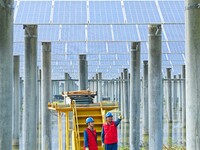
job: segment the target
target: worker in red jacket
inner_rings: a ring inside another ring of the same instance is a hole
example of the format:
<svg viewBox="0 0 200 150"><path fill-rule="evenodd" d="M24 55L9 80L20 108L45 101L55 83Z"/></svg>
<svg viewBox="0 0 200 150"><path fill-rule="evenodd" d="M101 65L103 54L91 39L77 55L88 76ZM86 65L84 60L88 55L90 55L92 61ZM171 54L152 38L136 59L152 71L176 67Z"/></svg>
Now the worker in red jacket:
<svg viewBox="0 0 200 150"><path fill-rule="evenodd" d="M101 135L102 140L102 144L103 148L105 145L105 150L117 150L118 136L117 131L117 127L120 123L122 119L122 116L121 115L119 116L117 121L113 121L113 116L111 112L107 112L109 113L106 113L106 123L103 124Z"/></svg>
<svg viewBox="0 0 200 150"><path fill-rule="evenodd" d="M86 120L86 124L89 126L85 129L84 134L84 150L98 150L97 137L96 130L94 128L94 119L92 117L88 117Z"/></svg>

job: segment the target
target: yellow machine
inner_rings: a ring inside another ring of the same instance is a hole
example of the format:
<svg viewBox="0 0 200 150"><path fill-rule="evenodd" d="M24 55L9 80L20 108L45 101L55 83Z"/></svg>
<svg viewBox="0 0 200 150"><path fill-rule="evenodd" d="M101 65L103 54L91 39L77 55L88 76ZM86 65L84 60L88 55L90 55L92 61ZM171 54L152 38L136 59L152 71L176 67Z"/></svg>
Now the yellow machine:
<svg viewBox="0 0 200 150"><path fill-rule="evenodd" d="M65 134L66 138L66 150L69 150L70 146L69 135L70 132L72 132L72 139L71 143L72 147L72 150L83 150L84 144L84 131L87 126L85 122L86 118L89 117L93 117L95 121L95 127L97 134L98 150L103 150L103 148L101 145L101 136L100 138L101 133L102 125L104 122L104 117L106 112L114 109L118 107L116 103L91 103L85 104L81 102L82 96L85 102L86 97L94 97L96 94L96 92L93 92L85 90L80 90L82 91L76 91L64 92L63 95L66 98L71 99L71 103L69 104L64 104L60 105L51 103L48 104L48 109L56 111L58 114L58 132L59 150L62 150L62 119L61 114L65 112L66 120L65 124L66 132ZM69 112L73 112L73 118L72 116L73 122L73 128L71 131L69 128ZM78 101L74 100L74 98L77 97Z"/></svg>

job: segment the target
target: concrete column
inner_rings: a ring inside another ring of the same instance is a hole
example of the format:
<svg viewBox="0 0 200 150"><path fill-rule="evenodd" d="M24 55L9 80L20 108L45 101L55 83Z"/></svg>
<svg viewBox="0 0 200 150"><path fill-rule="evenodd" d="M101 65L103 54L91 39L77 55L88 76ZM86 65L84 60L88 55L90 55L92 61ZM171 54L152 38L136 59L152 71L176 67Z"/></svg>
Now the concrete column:
<svg viewBox="0 0 200 150"><path fill-rule="evenodd" d="M121 108L121 113L124 117L124 94L123 85L123 81L124 77L123 76L123 72L121 72L121 100L120 104Z"/></svg>
<svg viewBox="0 0 200 150"><path fill-rule="evenodd" d="M12 112L13 86L13 11L14 1L12 0L1 0L0 5L0 35L0 112L1 110L0 117L0 150L8 150L12 149Z"/></svg>
<svg viewBox="0 0 200 150"><path fill-rule="evenodd" d="M91 91L95 91L94 86L95 81L94 83L94 77L92 77L92 81L91 84L92 86Z"/></svg>
<svg viewBox="0 0 200 150"><path fill-rule="evenodd" d="M37 70L37 25L24 25L25 33L25 83L24 87L25 91L24 104L24 108L23 133L24 131L23 140L23 149L25 150L29 149L30 150L35 150L36 148L36 100L36 92L37 76L36 78Z"/></svg>
<svg viewBox="0 0 200 150"><path fill-rule="evenodd" d="M56 95L60 94L59 91L59 81L54 81L54 87L55 91L54 89L54 94Z"/></svg>
<svg viewBox="0 0 200 150"><path fill-rule="evenodd" d="M149 110L148 97L148 61L143 61L143 93L142 91L143 98L142 96L143 100L143 134L146 135L150 133L148 133L149 131L149 116L148 118L149 114Z"/></svg>
<svg viewBox="0 0 200 150"><path fill-rule="evenodd" d="M73 89L72 82L73 82L71 77L69 75L68 87L69 87L69 91L73 91Z"/></svg>
<svg viewBox="0 0 200 150"><path fill-rule="evenodd" d="M99 98L98 91L99 91L98 86L98 74L95 74L95 80L96 78L95 84L96 90L95 91L97 92L97 96L95 98L96 102L99 102Z"/></svg>
<svg viewBox="0 0 200 150"><path fill-rule="evenodd" d="M88 76L87 67L88 69L87 64L86 55L84 54L80 54L79 57L79 90L86 90L88 85L87 84L88 80L87 78Z"/></svg>
<svg viewBox="0 0 200 150"><path fill-rule="evenodd" d="M183 93L182 99L183 97L182 104L182 127L185 128L186 126L186 90L185 77L186 77L185 74L185 65L182 66L182 70L183 84L182 82L183 86L183 92L182 95Z"/></svg>
<svg viewBox="0 0 200 150"><path fill-rule="evenodd" d="M102 73L100 71L98 74L98 79L99 79L98 84L98 88L99 102L103 101L102 100Z"/></svg>
<svg viewBox="0 0 200 150"><path fill-rule="evenodd" d="M132 42L131 44L130 69L130 129L132 129L128 131L130 131L130 150L139 150L140 148L140 100L140 77L140 42Z"/></svg>
<svg viewBox="0 0 200 150"><path fill-rule="evenodd" d="M68 73L65 73L65 82L64 91L67 92L69 91L69 79L70 77Z"/></svg>
<svg viewBox="0 0 200 150"><path fill-rule="evenodd" d="M114 81L113 78L110 82L111 86L111 101L114 101L114 89L115 89L114 85Z"/></svg>
<svg viewBox="0 0 200 150"><path fill-rule="evenodd" d="M120 82L121 78L122 77L119 77L118 84L119 85L118 88L118 95L119 93L118 98L119 106L119 110L121 110L121 93L122 95L121 86L121 80Z"/></svg>
<svg viewBox="0 0 200 150"><path fill-rule="evenodd" d="M172 91L171 76L171 68L167 68L167 108L168 118L168 122L171 123L172 121Z"/></svg>
<svg viewBox="0 0 200 150"><path fill-rule="evenodd" d="M62 83L60 85L60 93L61 93L66 90L63 89L65 89L65 85L66 84Z"/></svg>
<svg viewBox="0 0 200 150"><path fill-rule="evenodd" d="M123 91L124 95L123 93L124 98L123 96L124 111L124 120L125 122L129 122L129 113L128 98L128 69L126 68L124 69L123 70L123 76L124 80L123 85Z"/></svg>
<svg viewBox="0 0 200 150"><path fill-rule="evenodd" d="M116 94L115 99L116 97L115 101L118 102L119 102L119 81L118 83L119 79L117 78L116 77L116 83L115 81L116 85L115 96Z"/></svg>
<svg viewBox="0 0 200 150"><path fill-rule="evenodd" d="M86 71L85 79L86 83L86 88L87 90L89 86L88 85L88 61L87 60L85 61Z"/></svg>
<svg viewBox="0 0 200 150"><path fill-rule="evenodd" d="M108 98L108 87L109 83L110 82L106 81L106 89L105 93L106 91L106 95Z"/></svg>
<svg viewBox="0 0 200 150"><path fill-rule="evenodd" d="M37 101L38 101L36 106L38 107L36 111L37 128L37 139L38 137L37 142L37 149L40 150L41 150L42 141L41 138L42 134L41 136L41 130L42 132L41 127L41 116L42 118L41 112L42 108L41 104L42 106L41 99L41 69L36 70L38 71L37 74L38 72L37 77Z"/></svg>
<svg viewBox="0 0 200 150"><path fill-rule="evenodd" d="M51 150L51 116L48 110L48 101L49 103L52 98L51 97L51 43L49 42L42 42L42 63L41 67L42 67L41 85L42 85L41 91L42 97L41 95L42 105L42 150Z"/></svg>
<svg viewBox="0 0 200 150"><path fill-rule="evenodd" d="M185 120L186 122L186 140L187 150L200 150L200 108L200 94L199 96L200 90L200 68L199 70L200 59L200 10L199 6L200 2L199 0L185 0L185 16L186 38L185 42L186 54L186 82L186 86L187 87L183 86L183 105L182 110L183 114L182 119L183 117L183 127L185 127ZM185 75L184 70L185 70L185 66L184 65L182 69L183 73L183 79L185 79ZM187 89L186 100L185 99L185 93ZM186 119L185 116L185 106L186 108ZM186 106L185 104L186 101Z"/></svg>
<svg viewBox="0 0 200 150"><path fill-rule="evenodd" d="M163 135L163 122L162 124L163 118L162 120L163 112L163 107L162 80L162 72L161 68L162 64L162 57L161 38L162 40L161 34L162 36L161 29L161 25L159 24L153 24L148 26L149 33L148 37L149 47L149 67L148 71L149 71L148 77L148 81L149 89L148 88L149 94L149 150L161 150L163 145L163 139L162 141Z"/></svg>
<svg viewBox="0 0 200 150"><path fill-rule="evenodd" d="M20 127L20 133L19 133L21 137L22 133L22 127L23 121L22 123L23 113L23 106L22 106L24 95L23 96L24 87L24 83L22 77L20 77L20 102L19 100L20 104L19 103L20 107L19 111L20 110L19 112L20 120L19 122L21 123L19 123L20 125L19 129Z"/></svg>
<svg viewBox="0 0 200 150"><path fill-rule="evenodd" d="M179 110L182 111L182 79L181 81L182 78L180 73L179 76Z"/></svg>
<svg viewBox="0 0 200 150"><path fill-rule="evenodd" d="M130 106L130 73L128 73L128 106ZM140 87L141 87L141 86L140 85ZM140 91L141 91L141 90L140 89ZM130 107L129 108L130 110Z"/></svg>
<svg viewBox="0 0 200 150"><path fill-rule="evenodd" d="M174 98L173 103L173 109L176 109L177 107L177 98L178 100L177 93L177 79L175 74L174 76L174 82L173 87L174 85L173 92L174 90L173 95L173 100Z"/></svg>
<svg viewBox="0 0 200 150"><path fill-rule="evenodd" d="M18 56L14 56L14 71L13 69L14 73L14 95L13 108L12 112L13 110L13 114L12 131L12 145L19 145L19 121L20 117L19 119L20 101L19 103L20 99L20 78L19 74L20 70L20 57Z"/></svg>

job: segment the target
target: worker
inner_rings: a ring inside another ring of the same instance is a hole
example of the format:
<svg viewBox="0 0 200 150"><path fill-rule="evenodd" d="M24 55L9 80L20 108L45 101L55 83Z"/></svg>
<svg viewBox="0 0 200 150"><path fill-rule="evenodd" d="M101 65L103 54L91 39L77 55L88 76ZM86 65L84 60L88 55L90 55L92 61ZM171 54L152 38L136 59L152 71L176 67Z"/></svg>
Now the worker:
<svg viewBox="0 0 200 150"><path fill-rule="evenodd" d="M97 137L96 130L94 128L94 119L92 117L88 117L86 120L86 124L89 126L85 129L84 134L84 150L98 150Z"/></svg>
<svg viewBox="0 0 200 150"><path fill-rule="evenodd" d="M102 146L105 147L105 150L117 150L118 144L117 146L118 140L117 127L120 123L122 119L122 116L120 115L117 120L118 121L113 121L113 114L111 112L107 112L106 115L106 123L103 124L102 129L101 136L102 142Z"/></svg>

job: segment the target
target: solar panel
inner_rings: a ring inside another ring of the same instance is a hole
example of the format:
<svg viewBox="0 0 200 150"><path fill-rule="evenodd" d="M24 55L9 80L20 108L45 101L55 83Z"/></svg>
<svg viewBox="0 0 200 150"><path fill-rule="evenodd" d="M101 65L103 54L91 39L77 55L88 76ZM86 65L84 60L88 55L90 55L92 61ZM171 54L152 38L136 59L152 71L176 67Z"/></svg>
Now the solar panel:
<svg viewBox="0 0 200 150"><path fill-rule="evenodd" d="M67 43L67 52L66 50L67 54L73 54L77 55L82 54L86 54L86 43L84 42L76 43L78 42L71 42Z"/></svg>
<svg viewBox="0 0 200 150"><path fill-rule="evenodd" d="M85 41L85 27L82 25L63 25L62 28L61 36L61 40L66 41Z"/></svg>
<svg viewBox="0 0 200 150"><path fill-rule="evenodd" d="M55 1L54 3L54 7L53 22L56 23L85 23L87 22L86 1Z"/></svg>
<svg viewBox="0 0 200 150"><path fill-rule="evenodd" d="M141 41L141 62L148 59L148 23L161 23L161 19L159 15L158 8L160 7L161 11L161 15L166 23L163 24L162 41L162 50L163 68L172 67L174 72L184 63L185 44L184 9L184 1L182 0L175 1L171 0L164 1L158 0L159 7L157 7L156 2L151 0L144 0L140 1L136 0L112 1L89 1L89 8L87 8L87 1L43 1L23 1L23 0L19 2L19 8L16 15L16 21L14 27L14 55L20 55L21 67L21 73L23 77L24 53L24 31L22 25L15 25L18 24L38 24L38 65L41 66L41 42L49 41L52 42L52 76L58 76L52 78L64 78L64 72L69 72L73 78L78 78L78 70L79 54L87 54L89 73L89 77L97 71L103 72L103 78L109 77L108 78L119 76L123 68L130 68L130 46L132 41ZM123 21L127 18L127 24ZM125 14L121 11L125 9ZM15 1L15 8L17 2ZM125 7L122 6L123 2Z"/></svg>
<svg viewBox="0 0 200 150"><path fill-rule="evenodd" d="M91 1L89 2L90 18L90 23L122 23L124 22L122 10L120 1Z"/></svg>
<svg viewBox="0 0 200 150"><path fill-rule="evenodd" d="M24 33L23 26L21 25L14 25L14 41L17 42L23 42L24 40Z"/></svg>
<svg viewBox="0 0 200 150"><path fill-rule="evenodd" d="M185 53L185 42L169 42L169 46L172 53L183 53L181 54Z"/></svg>
<svg viewBox="0 0 200 150"><path fill-rule="evenodd" d="M184 20L184 1L158 1L161 11L163 17L165 22L182 22L183 24Z"/></svg>
<svg viewBox="0 0 200 150"><path fill-rule="evenodd" d="M137 30L135 25L114 25L113 28L114 36L114 40L117 41L139 41L139 36L138 38Z"/></svg>
<svg viewBox="0 0 200 150"><path fill-rule="evenodd" d="M35 24L40 23L48 23L50 22L51 6L52 2L50 1L20 1L18 13L17 14L15 23L22 23L26 24L26 23L30 24L31 23Z"/></svg>
<svg viewBox="0 0 200 150"><path fill-rule="evenodd" d="M184 41L185 39L185 33L184 24L174 25L174 24L172 25L164 25L164 30L165 28L166 35L169 41Z"/></svg>
<svg viewBox="0 0 200 150"><path fill-rule="evenodd" d="M156 5L154 1L124 1L124 3L126 14L127 22L130 23L154 23L161 22L161 21Z"/></svg>
<svg viewBox="0 0 200 150"><path fill-rule="evenodd" d="M59 41L59 26L57 25L39 25L38 28L38 40L41 41Z"/></svg>
<svg viewBox="0 0 200 150"><path fill-rule="evenodd" d="M127 53L127 51L126 42L108 42L108 53Z"/></svg>
<svg viewBox="0 0 200 150"><path fill-rule="evenodd" d="M107 53L106 44L105 42L89 42L88 45L88 54L103 54Z"/></svg>
<svg viewBox="0 0 200 150"><path fill-rule="evenodd" d="M110 41L112 40L111 29L109 25L89 25L88 28L88 40L91 41L103 41L110 40Z"/></svg>
<svg viewBox="0 0 200 150"><path fill-rule="evenodd" d="M182 54L167 54L170 61L171 60L183 61L183 57Z"/></svg>

